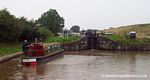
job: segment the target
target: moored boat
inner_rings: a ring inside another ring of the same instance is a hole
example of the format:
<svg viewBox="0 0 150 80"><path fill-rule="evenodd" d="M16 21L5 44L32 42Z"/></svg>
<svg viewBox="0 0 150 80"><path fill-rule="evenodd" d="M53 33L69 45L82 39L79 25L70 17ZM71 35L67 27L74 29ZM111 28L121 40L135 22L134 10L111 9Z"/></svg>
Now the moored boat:
<svg viewBox="0 0 150 80"><path fill-rule="evenodd" d="M25 52L24 53L21 60L23 66L24 65L35 65L40 62L44 60L50 60L60 55L63 55L64 50L63 50L61 45L57 44L46 44L38 43L34 43L28 46L28 50Z"/></svg>

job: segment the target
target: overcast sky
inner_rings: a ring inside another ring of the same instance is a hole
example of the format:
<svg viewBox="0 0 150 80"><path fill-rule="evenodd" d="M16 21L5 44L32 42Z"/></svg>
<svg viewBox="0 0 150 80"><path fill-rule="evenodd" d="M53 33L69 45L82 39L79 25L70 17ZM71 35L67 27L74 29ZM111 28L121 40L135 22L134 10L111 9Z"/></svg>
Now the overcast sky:
<svg viewBox="0 0 150 80"><path fill-rule="evenodd" d="M28 18L29 19L38 19L42 13L43 13L50 9L56 9L61 16L64 17L65 21L65 27L69 29L70 29L70 27L74 25L78 25L82 28L80 29L89 29L87 28L94 29L103 29L111 27L116 27L124 25L138 24L143 23L150 23L150 0L0 0L0 9L7 8L7 10L11 12L14 15L18 17L20 16L24 16Z"/></svg>

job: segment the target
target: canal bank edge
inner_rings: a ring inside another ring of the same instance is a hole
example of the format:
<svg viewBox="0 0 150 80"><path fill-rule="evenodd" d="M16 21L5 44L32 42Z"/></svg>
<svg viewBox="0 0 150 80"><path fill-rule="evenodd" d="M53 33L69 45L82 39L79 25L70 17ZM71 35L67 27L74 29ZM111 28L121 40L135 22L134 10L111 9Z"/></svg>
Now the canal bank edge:
<svg viewBox="0 0 150 80"><path fill-rule="evenodd" d="M3 62L11 59L22 55L24 53L22 52L15 52L17 53L8 54L10 55L0 56L0 62ZM55 42L51 43L50 44L51 45L55 45L60 43ZM49 44L47 42L46 44L43 45ZM61 45L62 44L60 44L60 45Z"/></svg>
<svg viewBox="0 0 150 80"><path fill-rule="evenodd" d="M115 51L150 51L150 45L123 45L118 43L114 43L114 41L110 40L105 38L105 39L101 41L105 41L105 45L104 43L98 44L96 44L96 50L100 50ZM78 40L68 43L53 43L54 46L54 44L58 44L62 45L65 51L77 51L84 50L88 50L88 45L86 41L86 37L81 37L83 38L79 38ZM22 52L16 52L16 53L8 55L2 56L0 58L0 62L6 61L16 57L19 56L20 56L24 53Z"/></svg>
<svg viewBox="0 0 150 80"><path fill-rule="evenodd" d="M22 55L24 53L22 52L16 52L16 53L8 55L2 56L0 58L0 62L6 61L16 57Z"/></svg>
<svg viewBox="0 0 150 80"><path fill-rule="evenodd" d="M100 50L115 51L150 51L150 44L148 45L144 44L146 45L125 45L121 43L111 40L105 37L99 36L97 37L94 37L94 39L96 38L96 42L90 43L89 44L88 39L92 39L91 37L87 38L89 37L83 37L76 41L66 44L62 44L64 48L64 50L69 51L73 51L86 50L91 49ZM92 48L90 47L93 46Z"/></svg>

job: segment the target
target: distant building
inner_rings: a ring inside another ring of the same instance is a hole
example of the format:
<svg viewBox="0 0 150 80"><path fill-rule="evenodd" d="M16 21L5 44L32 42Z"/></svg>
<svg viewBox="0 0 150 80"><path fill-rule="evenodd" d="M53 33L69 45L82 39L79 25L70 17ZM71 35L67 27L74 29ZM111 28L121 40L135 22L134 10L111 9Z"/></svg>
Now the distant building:
<svg viewBox="0 0 150 80"><path fill-rule="evenodd" d="M58 36L63 37L63 33L60 32L56 34L58 34Z"/></svg>
<svg viewBox="0 0 150 80"><path fill-rule="evenodd" d="M63 31L63 32L56 33L59 35L57 36L64 37L62 36L67 36L71 35L71 31L66 29L64 30Z"/></svg>
<svg viewBox="0 0 150 80"><path fill-rule="evenodd" d="M135 39L136 37L136 32L134 31L130 31L129 34L130 39Z"/></svg>
<svg viewBox="0 0 150 80"><path fill-rule="evenodd" d="M71 35L78 36L80 36L80 33L74 32L72 32Z"/></svg>
<svg viewBox="0 0 150 80"><path fill-rule="evenodd" d="M113 35L115 33L111 32L106 32L103 34L108 35Z"/></svg>
<svg viewBox="0 0 150 80"><path fill-rule="evenodd" d="M80 35L81 37L85 37L86 35L86 30L82 30L81 32L80 30Z"/></svg>

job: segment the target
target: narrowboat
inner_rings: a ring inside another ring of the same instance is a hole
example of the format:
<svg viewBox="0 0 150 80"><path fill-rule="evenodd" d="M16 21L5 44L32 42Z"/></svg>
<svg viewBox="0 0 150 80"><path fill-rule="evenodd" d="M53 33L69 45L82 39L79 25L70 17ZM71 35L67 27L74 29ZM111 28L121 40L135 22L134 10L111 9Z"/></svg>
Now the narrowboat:
<svg viewBox="0 0 150 80"><path fill-rule="evenodd" d="M63 56L63 54L64 50L63 50L61 45L57 44L46 44L38 43L35 43L28 45L28 50L27 51L23 53L22 60L21 58L22 65L35 65L40 62L46 60L50 60L56 58L58 56Z"/></svg>

